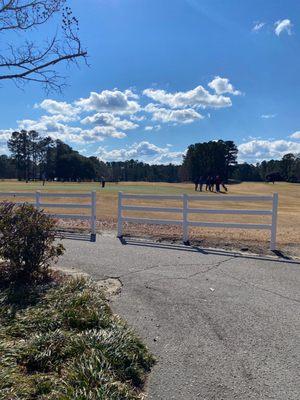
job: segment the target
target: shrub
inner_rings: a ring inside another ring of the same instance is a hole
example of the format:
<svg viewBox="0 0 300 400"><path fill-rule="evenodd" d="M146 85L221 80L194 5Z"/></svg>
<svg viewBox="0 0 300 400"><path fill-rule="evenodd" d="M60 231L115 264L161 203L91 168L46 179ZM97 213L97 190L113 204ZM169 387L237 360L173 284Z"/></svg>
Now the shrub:
<svg viewBox="0 0 300 400"><path fill-rule="evenodd" d="M24 284L38 282L49 276L49 267L51 263L56 262L58 256L62 255L64 250L62 244L55 244L55 220L28 204L16 205L12 203L0 203L0 257L5 261L1 268L4 273L4 281L14 284Z"/></svg>

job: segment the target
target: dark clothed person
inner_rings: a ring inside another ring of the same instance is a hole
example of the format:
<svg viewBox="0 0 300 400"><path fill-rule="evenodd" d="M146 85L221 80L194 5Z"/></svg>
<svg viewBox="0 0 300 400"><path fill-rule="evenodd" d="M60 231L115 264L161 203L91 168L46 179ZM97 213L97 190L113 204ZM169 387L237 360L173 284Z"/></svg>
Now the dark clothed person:
<svg viewBox="0 0 300 400"><path fill-rule="evenodd" d="M208 176L206 180L206 186L205 190L207 191L210 190L210 176Z"/></svg>
<svg viewBox="0 0 300 400"><path fill-rule="evenodd" d="M212 177L210 179L209 185L209 189L212 193L214 191L215 179L216 178Z"/></svg>
<svg viewBox="0 0 300 400"><path fill-rule="evenodd" d="M215 181L216 187L216 192L219 193L220 191L220 186L222 181L221 180L219 176L217 176Z"/></svg>
<svg viewBox="0 0 300 400"><path fill-rule="evenodd" d="M204 180L202 176L201 175L198 182L200 191L201 193L203 188L204 182Z"/></svg>

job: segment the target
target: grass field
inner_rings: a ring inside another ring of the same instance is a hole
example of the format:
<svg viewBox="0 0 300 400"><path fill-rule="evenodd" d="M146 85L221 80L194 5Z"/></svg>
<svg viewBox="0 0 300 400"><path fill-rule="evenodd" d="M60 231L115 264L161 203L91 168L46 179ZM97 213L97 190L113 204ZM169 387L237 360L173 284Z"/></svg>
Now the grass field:
<svg viewBox="0 0 300 400"><path fill-rule="evenodd" d="M98 226L100 230L106 229L111 230L115 229L117 217L117 197L118 191L141 194L180 194L184 193L195 194L193 184L178 184L158 183L130 182L115 184L109 182L103 190L98 183L61 183L57 182L47 183L44 187L38 182L27 183L12 181L0 181L0 192L27 191L65 192L76 193L84 192L93 190L97 190L97 210ZM291 254L300 254L300 184L278 183L274 184L262 183L244 183L229 186L228 193L234 195L266 195L279 192L278 245L283 250L287 250ZM191 228L191 239L202 241L203 244L220 245L227 247L246 247L259 250L266 249L268 245L269 231L259 231L197 228ZM160 226L128 226L125 231L131 234L138 234L180 239L180 229L176 227ZM260 223L269 222L269 217L254 216L196 215L191 219L207 221L256 222ZM232 202L214 202L213 199L217 196L226 196L226 194L211 193L212 201L208 202L201 202L201 208L249 208L268 209L268 203L241 203L237 205ZM160 218L180 219L181 215L163 213L159 213ZM160 201L159 206L181 206L175 201ZM155 202L137 201L133 204L144 205L154 205ZM145 217L144 213L135 213L133 215ZM151 217L158 217L158 214L150 213ZM199 202L190 205L199 207ZM56 208L55 212L66 212Z"/></svg>

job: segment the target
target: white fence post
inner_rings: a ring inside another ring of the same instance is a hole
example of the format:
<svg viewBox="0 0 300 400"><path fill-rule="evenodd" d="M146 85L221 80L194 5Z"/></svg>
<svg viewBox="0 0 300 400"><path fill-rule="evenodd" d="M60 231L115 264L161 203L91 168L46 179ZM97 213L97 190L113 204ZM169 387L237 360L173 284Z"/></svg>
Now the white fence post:
<svg viewBox="0 0 300 400"><path fill-rule="evenodd" d="M277 221L278 203L278 193L274 193L273 196L272 218L271 236L270 249L271 251L276 250L276 241L277 225Z"/></svg>
<svg viewBox="0 0 300 400"><path fill-rule="evenodd" d="M183 243L185 244L189 244L188 223L188 196L187 194L183 194L183 225L182 223L183 231Z"/></svg>
<svg viewBox="0 0 300 400"><path fill-rule="evenodd" d="M92 191L91 194L91 241L95 242L96 240L96 191Z"/></svg>
<svg viewBox="0 0 300 400"><path fill-rule="evenodd" d="M118 234L118 238L122 238L123 234L122 227L123 229L122 212L122 192L119 192L118 195Z"/></svg>
<svg viewBox="0 0 300 400"><path fill-rule="evenodd" d="M38 191L36 191L35 196L36 208L39 212L40 208L40 199L41 193Z"/></svg>

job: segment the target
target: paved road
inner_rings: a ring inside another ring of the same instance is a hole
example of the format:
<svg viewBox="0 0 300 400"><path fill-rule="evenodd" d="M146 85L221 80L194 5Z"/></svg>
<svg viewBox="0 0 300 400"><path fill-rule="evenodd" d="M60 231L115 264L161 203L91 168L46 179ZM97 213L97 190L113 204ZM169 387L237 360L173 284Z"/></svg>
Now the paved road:
<svg viewBox="0 0 300 400"><path fill-rule="evenodd" d="M300 264L235 255L220 251L189 249L183 246L130 241L124 244L111 236L98 236L96 244L87 242L64 240L67 251L62 260L62 267L69 269L74 268L86 272L96 279L119 277L123 285L121 294L113 301L113 309L125 318L144 339L159 360L151 375L148 386L149 399L162 400L176 399L227 400L273 399L280 400L298 400L300 396L300 312Z"/></svg>

